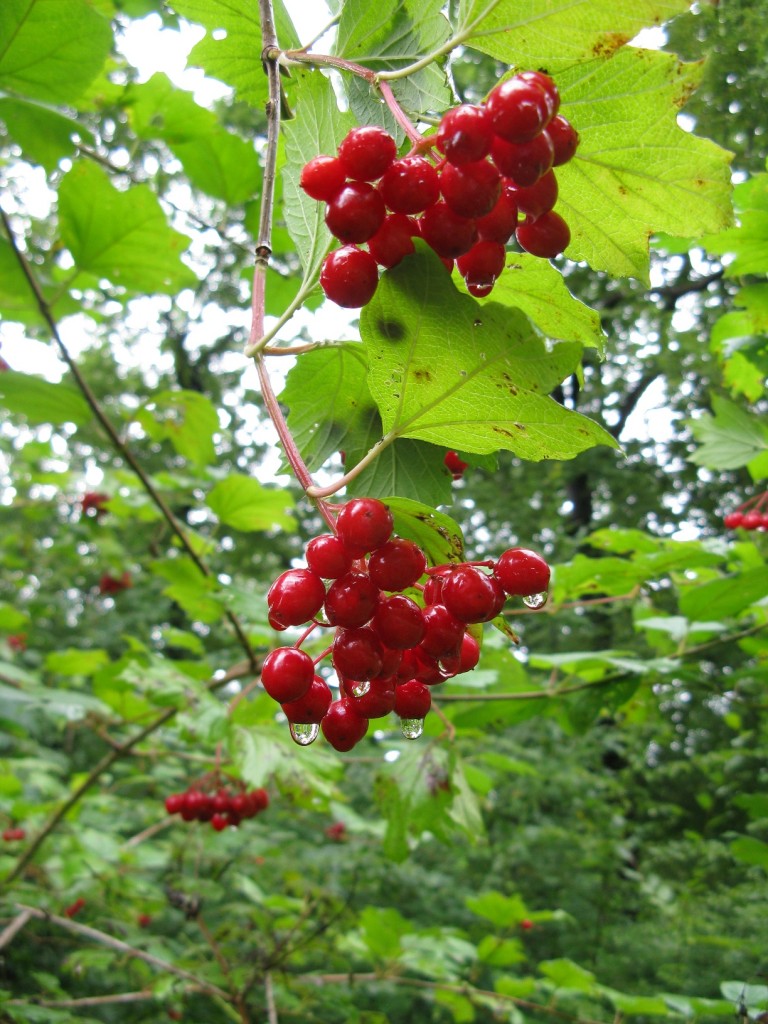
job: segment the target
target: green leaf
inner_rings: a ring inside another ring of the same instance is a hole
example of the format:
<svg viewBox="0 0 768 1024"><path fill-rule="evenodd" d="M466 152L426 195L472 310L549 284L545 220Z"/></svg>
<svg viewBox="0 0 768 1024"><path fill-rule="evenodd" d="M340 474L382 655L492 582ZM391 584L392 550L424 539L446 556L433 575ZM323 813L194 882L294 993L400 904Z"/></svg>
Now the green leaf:
<svg viewBox="0 0 768 1024"><path fill-rule="evenodd" d="M724 579L718 579L693 587L682 594L680 601L680 610L688 618L694 620L717 620L735 615L761 600L768 595L768 574L762 566Z"/></svg>
<svg viewBox="0 0 768 1024"><path fill-rule="evenodd" d="M600 985L600 992L606 995L618 1012L623 1015L652 1016L661 1016L665 1017L670 1015L668 1004L663 996L641 996L623 993Z"/></svg>
<svg viewBox="0 0 768 1024"><path fill-rule="evenodd" d="M360 929L363 940L375 961L397 959L401 952L401 938L413 931L412 925L395 909L365 906L360 914Z"/></svg>
<svg viewBox="0 0 768 1024"><path fill-rule="evenodd" d="M744 863L761 867L768 871L768 844L752 836L742 836L730 843L730 849L733 856L738 860Z"/></svg>
<svg viewBox="0 0 768 1024"><path fill-rule="evenodd" d="M79 123L37 103L19 99L1 98L0 103L0 120L4 121L10 137L16 141L30 162L39 163L49 173L55 169L62 158L73 153L76 147L73 136L77 134L89 142L93 141L92 133Z"/></svg>
<svg viewBox="0 0 768 1024"><path fill-rule="evenodd" d="M53 383L34 376L15 371L9 370L0 374L0 399L9 411L22 414L30 424L50 423L56 425L69 422L81 426L89 422L92 416L90 408L81 393L61 383Z"/></svg>
<svg viewBox="0 0 768 1024"><path fill-rule="evenodd" d="M598 443L616 447L616 441L597 424L559 405L547 394L578 367L581 345L561 342L550 353L523 313L495 303L481 304L457 291L437 257L421 248L383 276L373 300L362 310L360 327L369 357L369 387L381 413L383 428L388 437L414 437L449 448L484 454L507 448L524 459L570 458Z"/></svg>
<svg viewBox="0 0 768 1024"><path fill-rule="evenodd" d="M617 4L609 0L503 0L495 4L484 0L461 0L459 7L459 24L464 32L471 27L466 44L520 69L541 68L553 74L596 57L608 57L629 41L644 27L656 25L689 9L688 0L643 0L630 4Z"/></svg>
<svg viewBox="0 0 768 1024"><path fill-rule="evenodd" d="M505 930L511 928L528 916L528 911L522 899L518 895L506 896L496 891L489 891L476 896L467 897L465 903L470 911L492 922L498 929Z"/></svg>
<svg viewBox="0 0 768 1024"><path fill-rule="evenodd" d="M289 530L295 529L295 521L287 510L292 504L292 497L283 490L265 488L253 478L235 472L215 485L206 498L206 503L224 525L246 532L272 529L277 527Z"/></svg>
<svg viewBox="0 0 768 1024"><path fill-rule="evenodd" d="M600 353L604 352L605 337L598 312L579 301L569 292L562 275L550 262L524 253L514 253L508 257L506 267L494 286L492 296L477 300L481 306L491 301L504 303L522 310L544 335L554 339L580 342L584 345L597 348ZM454 280L460 290L466 292L466 287L459 273L454 273Z"/></svg>
<svg viewBox="0 0 768 1024"><path fill-rule="evenodd" d="M439 565L454 561L461 561L464 557L464 540L460 526L447 515L410 499L398 497L391 497L386 500L393 515L395 532L400 536L415 542L423 549L431 565Z"/></svg>
<svg viewBox="0 0 768 1024"><path fill-rule="evenodd" d="M211 465L215 460L214 434L219 430L218 412L208 397L196 391L179 390L161 392L153 396L143 409L137 411L136 418L150 437L154 440L169 440L178 454L198 466Z"/></svg>
<svg viewBox="0 0 768 1024"><path fill-rule="evenodd" d="M485 936L478 946L478 960L491 966L504 967L522 962L527 958L521 943L518 939L506 939L490 934Z"/></svg>
<svg viewBox="0 0 768 1024"><path fill-rule="evenodd" d="M107 651L102 649L84 650L70 648L65 650L52 652L47 655L45 661L45 666L47 670L63 675L73 676L80 675L90 676L110 661Z"/></svg>
<svg viewBox="0 0 768 1024"><path fill-rule="evenodd" d="M217 621L222 613L221 603L213 594L217 586L215 580L203 574L188 556L153 561L150 565L152 572L166 580L170 584L162 590L165 595L178 603L191 619L209 623Z"/></svg>
<svg viewBox="0 0 768 1024"><path fill-rule="evenodd" d="M207 74L233 87L240 98L258 108L263 108L267 98L267 81L261 62L262 40L258 8L248 0L173 0L172 7L182 16L205 27L208 31L207 36L193 48L188 59L188 65L202 67ZM285 49L298 48L300 43L281 0L275 0L274 7L275 22L280 46Z"/></svg>
<svg viewBox="0 0 768 1024"><path fill-rule="evenodd" d="M356 122L349 113L342 114L339 110L331 82L322 75L312 72L296 72L300 90L294 119L284 125L286 163L283 172L283 214L289 232L301 261L306 282L312 281L318 274L321 262L333 239L324 222L324 204L312 200L299 186L300 171L309 160L321 153L334 153L341 140Z"/></svg>
<svg viewBox="0 0 768 1024"><path fill-rule="evenodd" d="M165 75L156 74L146 84L132 87L131 94L135 101L130 109L132 123L141 138L162 138L181 162L192 184L208 194L224 200L230 206L241 204L259 190L261 178L260 162L252 144L225 130L213 113L198 106L191 95L175 87Z"/></svg>
<svg viewBox="0 0 768 1024"><path fill-rule="evenodd" d="M0 630L11 633L17 632L26 626L29 621L29 616L27 612L20 611L7 602L2 601L0 604Z"/></svg>
<svg viewBox="0 0 768 1024"><path fill-rule="evenodd" d="M586 260L592 268L616 275L631 275L648 282L649 250L648 237L657 230L695 237L727 227L731 222L729 154L711 142L681 130L677 122L677 111L698 84L703 70L699 64L681 64L672 54L627 47L610 60L600 60L566 69L558 80L563 99L561 111L577 128L581 139L575 158L558 169L559 198L557 208L570 226L572 241L565 253L573 260Z"/></svg>
<svg viewBox="0 0 768 1024"><path fill-rule="evenodd" d="M172 294L197 282L194 274L181 262L180 255L187 245L189 239L170 227L157 198L147 185L138 185L121 192L112 185L106 173L94 164L82 162L75 165L64 177L59 188L59 216L62 241L70 251L80 271L106 278L129 290L146 294L163 293Z"/></svg>
<svg viewBox="0 0 768 1024"><path fill-rule="evenodd" d="M700 447L688 458L692 463L714 469L731 469L744 466L768 450L768 426L758 419L727 400L714 396L712 400L713 417L706 413L696 420L687 422Z"/></svg>
<svg viewBox="0 0 768 1024"><path fill-rule="evenodd" d="M716 255L734 254L735 258L728 265L725 272L727 277L739 277L750 274L763 274L768 272L768 173L762 173L738 185L734 191L734 203L738 215L739 225L715 235L708 235L701 241L707 251Z"/></svg>
<svg viewBox="0 0 768 1024"><path fill-rule="evenodd" d="M568 959L562 958L546 961L542 961L539 965L540 972L554 983L556 987L583 992L594 992L596 988L595 975Z"/></svg>
<svg viewBox="0 0 768 1024"><path fill-rule="evenodd" d="M110 25L87 0L5 0L0 6L0 89L16 92L29 97L54 103L74 101L95 77L109 54L112 42Z"/></svg>

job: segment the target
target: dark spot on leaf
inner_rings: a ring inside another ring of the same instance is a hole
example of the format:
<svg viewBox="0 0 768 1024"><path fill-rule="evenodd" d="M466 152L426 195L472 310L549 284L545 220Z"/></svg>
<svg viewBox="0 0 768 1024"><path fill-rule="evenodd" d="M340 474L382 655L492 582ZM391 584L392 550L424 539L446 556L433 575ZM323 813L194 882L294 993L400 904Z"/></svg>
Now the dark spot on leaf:
<svg viewBox="0 0 768 1024"><path fill-rule="evenodd" d="M421 383L426 383L432 381L432 375L430 371L426 369L417 369L413 371L413 376L415 380Z"/></svg>
<svg viewBox="0 0 768 1024"><path fill-rule="evenodd" d="M473 322L473 326L475 327L479 327L483 326L483 322L479 319L475 319Z"/></svg>
<svg viewBox="0 0 768 1024"><path fill-rule="evenodd" d="M583 428L577 428L577 432L585 436L589 436L589 431L585 428L581 427Z"/></svg>
<svg viewBox="0 0 768 1024"><path fill-rule="evenodd" d="M405 336L406 332L406 328L404 323L396 319L389 319L381 318L376 321L377 329L381 335L389 340L394 341L402 340Z"/></svg>
<svg viewBox="0 0 768 1024"><path fill-rule="evenodd" d="M620 185L619 184L618 189L619 194L623 195L627 195L628 194L628 190L624 185Z"/></svg>
<svg viewBox="0 0 768 1024"><path fill-rule="evenodd" d="M592 54L596 57L602 58L612 56L619 49L629 41L631 37L627 34L616 32L606 32L598 39L592 48Z"/></svg>
<svg viewBox="0 0 768 1024"><path fill-rule="evenodd" d="M518 422L515 422L514 425L517 430L524 431L526 430L526 427L522 424Z"/></svg>
<svg viewBox="0 0 768 1024"><path fill-rule="evenodd" d="M514 438L514 434L511 432L505 429L495 425L490 428L496 433L509 438Z"/></svg>

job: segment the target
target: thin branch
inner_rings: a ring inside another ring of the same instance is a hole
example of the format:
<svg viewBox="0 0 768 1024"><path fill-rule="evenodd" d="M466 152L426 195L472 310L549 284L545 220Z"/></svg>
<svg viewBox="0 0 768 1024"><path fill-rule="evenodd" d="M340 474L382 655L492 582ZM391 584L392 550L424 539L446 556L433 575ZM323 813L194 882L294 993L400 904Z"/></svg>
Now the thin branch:
<svg viewBox="0 0 768 1024"><path fill-rule="evenodd" d="M48 1000L35 998L25 999L10 999L5 1005L27 1006L32 1005L37 1007L52 1008L72 1008L131 1003L157 1000L157 995L150 991L137 991L97 996L82 997L75 999Z"/></svg>
<svg viewBox="0 0 768 1024"><path fill-rule="evenodd" d="M115 449L128 464L136 475L147 493L166 521L169 527L200 572L208 578L212 575L211 571L198 555L178 520L129 447L124 443L76 364L60 334L57 323L29 262L19 246L10 221L4 210L0 207L0 216L15 257L35 298L38 309L89 407ZM256 664L256 655L237 617L231 611L225 611L224 615L229 622L252 666Z"/></svg>
<svg viewBox="0 0 768 1024"><path fill-rule="evenodd" d="M12 870L4 880L3 884L9 884L22 874L46 839L69 812L96 782L115 762L124 757L145 739L173 718L180 709L175 707L169 707L130 739L118 747L112 749L101 758L85 778L51 816L48 821L22 854ZM236 665L221 677L211 680L208 684L208 692L214 692L231 681L251 672L253 668L248 661Z"/></svg>
<svg viewBox="0 0 768 1024"><path fill-rule="evenodd" d="M32 916L27 910L24 910L13 919L0 934L0 950L11 943L15 937L26 925Z"/></svg>
<svg viewBox="0 0 768 1024"><path fill-rule="evenodd" d="M274 992L272 976L271 972L267 972L264 980L266 1005L267 1009L268 1024L279 1024L277 1009L274 996Z"/></svg>
<svg viewBox="0 0 768 1024"><path fill-rule="evenodd" d="M197 976L177 966L136 948L102 931L79 923L74 920L21 904L15 904L20 911L26 911L33 917L56 925L83 938L88 939L136 959L140 959L159 970L175 975L189 982L205 993L217 996L229 1003L231 999L230 995L219 987L204 981Z"/></svg>

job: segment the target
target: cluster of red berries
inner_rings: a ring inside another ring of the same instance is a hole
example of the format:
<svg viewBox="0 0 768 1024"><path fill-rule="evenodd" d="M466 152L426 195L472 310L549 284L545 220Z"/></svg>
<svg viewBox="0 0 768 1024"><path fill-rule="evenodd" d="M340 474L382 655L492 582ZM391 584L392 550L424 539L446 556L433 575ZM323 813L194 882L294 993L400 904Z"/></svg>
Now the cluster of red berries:
<svg viewBox="0 0 768 1024"><path fill-rule="evenodd" d="M469 464L460 458L455 451L448 451L444 457L444 464L451 474L454 481L461 480Z"/></svg>
<svg viewBox="0 0 768 1024"><path fill-rule="evenodd" d="M106 514L107 510L105 506L110 499L110 495L99 492L86 492L83 496L80 501L82 515L99 518Z"/></svg>
<svg viewBox="0 0 768 1024"><path fill-rule="evenodd" d="M419 737L431 703L430 687L476 667L481 649L470 627L498 617L509 595L520 595L530 607L541 607L545 600L551 571L542 557L525 549L509 549L496 561L450 564L427 569L427 556L415 542L394 535L391 510L377 499L359 498L341 505L336 521L336 533L316 536L306 546L307 568L288 569L274 581L267 595L270 624L277 630L310 624L295 646L271 650L263 664L261 678L265 691L282 706L295 741L304 746L314 741L320 730L335 750L350 751L366 734L370 719L382 718L394 710L406 738ZM314 660L300 646L318 625L335 628L332 645ZM317 670L318 663L329 656L339 683L339 696L334 700L330 687Z"/></svg>
<svg viewBox="0 0 768 1024"><path fill-rule="evenodd" d="M133 585L131 574L127 571L123 571L122 575L118 577L109 574L105 574L100 577L98 588L100 594L106 596L110 596L132 587Z"/></svg>
<svg viewBox="0 0 768 1024"><path fill-rule="evenodd" d="M749 531L756 530L768 530L768 490L747 500L734 511L726 515L723 521L726 528L733 529L741 528Z"/></svg>
<svg viewBox="0 0 768 1024"><path fill-rule="evenodd" d="M247 790L240 780L229 780L229 786L222 786L215 776L189 787L185 792L169 795L165 800L165 808L168 814L179 814L184 821L193 821L210 822L215 831L221 831L230 826L238 826L243 820L255 817L269 806L269 797L264 789Z"/></svg>
<svg viewBox="0 0 768 1024"><path fill-rule="evenodd" d="M523 250L546 259L561 254L571 239L565 220L553 211L559 192L553 168L569 161L577 150L578 133L558 111L560 99L556 84L544 73L529 70L506 80L494 88L483 105L463 104L444 113L435 136L430 136L399 160L395 140L379 126L354 127L341 142L336 156L320 155L309 161L301 172L300 185L310 197L327 203L325 219L330 232L344 244L325 258L319 279L326 295L342 307L355 308L368 304L378 285L378 265L389 269L414 250L414 237L421 237L452 270L455 261L470 293L479 298L490 293L505 264L506 245L514 235ZM432 157L433 144L441 155Z"/></svg>
<svg viewBox="0 0 768 1024"><path fill-rule="evenodd" d="M12 827L4 830L2 834L2 839L8 842L12 842L24 840L26 836L26 833L24 829L19 827Z"/></svg>

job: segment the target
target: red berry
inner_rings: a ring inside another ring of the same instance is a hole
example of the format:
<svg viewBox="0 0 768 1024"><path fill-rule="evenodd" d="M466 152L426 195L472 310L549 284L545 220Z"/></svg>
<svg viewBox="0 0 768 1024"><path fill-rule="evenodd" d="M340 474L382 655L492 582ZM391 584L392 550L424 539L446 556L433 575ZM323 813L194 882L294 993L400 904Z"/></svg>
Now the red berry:
<svg viewBox="0 0 768 1024"><path fill-rule="evenodd" d="M531 187L553 167L554 149L552 143L545 132L530 141L522 144L511 143L497 137L492 144L491 155L493 162L502 174L520 188Z"/></svg>
<svg viewBox="0 0 768 1024"><path fill-rule="evenodd" d="M352 129L340 144L338 150L339 159L349 177L364 182L374 181L381 177L396 157L397 149L395 141L383 128L376 126L364 126Z"/></svg>
<svg viewBox="0 0 768 1024"><path fill-rule="evenodd" d="M543 72L528 70L520 73L516 76L519 80L536 85L543 90L549 101L549 104L552 115L556 114L560 105L560 96L556 85L552 78Z"/></svg>
<svg viewBox="0 0 768 1024"><path fill-rule="evenodd" d="M463 674L474 669L479 662L480 656L480 646L478 642L468 631L463 637L460 651L457 656L441 660L441 666L445 672L451 675Z"/></svg>
<svg viewBox="0 0 768 1024"><path fill-rule="evenodd" d="M386 215L385 204L377 189L364 181L352 181L344 186L327 205L325 216L326 225L332 234L344 243L362 243L368 241L379 229Z"/></svg>
<svg viewBox="0 0 768 1024"><path fill-rule="evenodd" d="M404 651L400 667L396 677L399 683L415 679L430 685L442 682L445 677L436 658L428 654L420 646Z"/></svg>
<svg viewBox="0 0 768 1024"><path fill-rule="evenodd" d="M434 204L423 213L419 221L421 236L438 255L447 259L453 259L468 251L477 238L476 221L457 215L445 202L441 201Z"/></svg>
<svg viewBox="0 0 768 1024"><path fill-rule="evenodd" d="M150 914L142 913L138 915L137 920L138 925L142 928L146 928L150 927L152 923L152 918Z"/></svg>
<svg viewBox="0 0 768 1024"><path fill-rule="evenodd" d="M519 923L520 928L524 930L531 930L534 926L534 922L529 919L522 919Z"/></svg>
<svg viewBox="0 0 768 1024"><path fill-rule="evenodd" d="M535 552L528 549L516 548L506 550L495 563L494 574L507 594L517 596L530 596L548 591L550 579L550 568L546 561Z"/></svg>
<svg viewBox="0 0 768 1024"><path fill-rule="evenodd" d="M322 606L325 598L325 587L320 577L306 569L291 569L281 574L268 590L267 599L270 614L284 626L301 625L314 618Z"/></svg>
<svg viewBox="0 0 768 1024"><path fill-rule="evenodd" d="M393 526L393 518L389 507L382 502L372 498L360 498L348 501L341 508L338 515L336 525L338 536L347 547L368 552L373 551L387 542L392 534Z"/></svg>
<svg viewBox="0 0 768 1024"><path fill-rule="evenodd" d="M440 596L443 584L452 569L441 569L440 573L435 573L430 575L424 587L422 595L426 606L428 606L440 603Z"/></svg>
<svg viewBox="0 0 768 1024"><path fill-rule="evenodd" d="M379 589L365 573L349 573L330 584L325 602L325 614L329 624L349 628L364 626L373 616L380 598Z"/></svg>
<svg viewBox="0 0 768 1024"><path fill-rule="evenodd" d="M336 579L349 571L352 565L352 556L337 536L330 534L323 534L310 540L305 551L305 556L310 570L324 579Z"/></svg>
<svg viewBox="0 0 768 1024"><path fill-rule="evenodd" d="M26 836L26 831L22 828L10 828L3 831L2 835L3 841L11 842L23 840Z"/></svg>
<svg viewBox="0 0 768 1024"><path fill-rule="evenodd" d="M325 155L320 155L313 158L303 167L300 178L300 185L304 192L312 198L319 201L329 201L334 198L345 184L347 175L345 170L338 158Z"/></svg>
<svg viewBox="0 0 768 1024"><path fill-rule="evenodd" d="M261 673L261 681L265 691L280 704L300 699L310 689L314 676L314 666L313 661L306 652L293 647L282 647L271 651L265 658Z"/></svg>
<svg viewBox="0 0 768 1024"><path fill-rule="evenodd" d="M482 217L491 212L501 195L502 187L501 175L494 165L485 159L458 167L448 163L443 167L440 177L440 185L442 196L452 211L462 217L470 219Z"/></svg>
<svg viewBox="0 0 768 1024"><path fill-rule="evenodd" d="M395 213L386 217L378 231L368 242L369 252L376 262L388 269L395 266L406 256L414 252L413 236L419 232L416 226L405 214Z"/></svg>
<svg viewBox="0 0 768 1024"><path fill-rule="evenodd" d="M79 897L76 901L64 909L64 915L69 918L75 917L83 908L86 904L85 899Z"/></svg>
<svg viewBox="0 0 768 1024"><path fill-rule="evenodd" d="M185 801L185 794L178 793L176 794L172 794L166 797L164 804L168 814L173 814L180 813Z"/></svg>
<svg viewBox="0 0 768 1024"><path fill-rule="evenodd" d="M368 691L360 697L351 696L347 697L353 704L354 710L358 715L367 719L381 718L393 711L395 700L395 683L393 679L387 678L374 678L370 683Z"/></svg>
<svg viewBox="0 0 768 1024"><path fill-rule="evenodd" d="M454 480L461 479L469 464L460 459L455 451L447 451L444 460L444 464L452 475Z"/></svg>
<svg viewBox="0 0 768 1024"><path fill-rule="evenodd" d="M477 224L478 240L499 242L506 245L514 232L518 222L518 209L512 192L504 186L502 193L492 211L485 216L478 219Z"/></svg>
<svg viewBox="0 0 768 1024"><path fill-rule="evenodd" d="M326 682L321 677L316 675L307 693L301 698L295 701L282 704L281 707L289 722L296 724L319 724L331 704L332 698L332 693Z"/></svg>
<svg viewBox="0 0 768 1024"><path fill-rule="evenodd" d="M471 294L477 297L482 297L491 291L495 282L505 267L506 249L502 243L489 241L479 241L465 254L457 259L457 268L464 279Z"/></svg>
<svg viewBox="0 0 768 1024"><path fill-rule="evenodd" d="M104 506L110 499L110 495L104 493L92 492L86 492L81 499L81 507L83 515L89 515L92 511L98 519L108 511Z"/></svg>
<svg viewBox="0 0 768 1024"><path fill-rule="evenodd" d="M331 252L324 259L320 275L320 284L326 296L340 306L347 308L359 308L367 304L375 293L378 283L378 270L376 261L372 255L352 245L348 245Z"/></svg>
<svg viewBox="0 0 768 1024"><path fill-rule="evenodd" d="M761 520L762 518L761 527L763 529L768 529L768 513L762 513Z"/></svg>
<svg viewBox="0 0 768 1024"><path fill-rule="evenodd" d="M493 131L487 109L483 106L464 104L447 111L442 117L436 139L437 147L451 164L460 165L480 160L489 152Z"/></svg>
<svg viewBox="0 0 768 1024"><path fill-rule="evenodd" d="M383 658L380 640L376 632L371 627L357 627L359 628L337 630L333 644L333 662L337 672L347 679L355 681L365 681L373 679L381 673Z"/></svg>
<svg viewBox="0 0 768 1024"><path fill-rule="evenodd" d="M411 155L396 161L386 170L378 186L381 195L387 207L394 212L405 214L415 214L424 211L439 198L439 183L437 171L431 163L423 157Z"/></svg>
<svg viewBox="0 0 768 1024"><path fill-rule="evenodd" d="M423 613L426 628L424 638L421 642L420 649L432 657L437 659L454 656L459 651L463 637L465 624L458 619L442 604L437 604L426 607Z"/></svg>
<svg viewBox="0 0 768 1024"><path fill-rule="evenodd" d="M741 524L742 528L749 531L757 529L761 527L763 518L761 513L754 511L748 511L744 516Z"/></svg>
<svg viewBox="0 0 768 1024"><path fill-rule="evenodd" d="M414 542L403 538L395 537L376 549L371 555L368 562L368 570L371 580L384 591L401 591L414 585L426 570L427 563L426 556L421 548Z"/></svg>
<svg viewBox="0 0 768 1024"><path fill-rule="evenodd" d="M398 650L405 650L419 644L423 638L426 629L422 610L413 600L402 594L396 594L381 600L371 621L372 628L386 646Z"/></svg>
<svg viewBox="0 0 768 1024"><path fill-rule="evenodd" d="M527 220L516 229L516 238L522 248L533 255L538 257L550 259L555 257L564 251L570 242L570 230L564 219L553 210L534 220Z"/></svg>
<svg viewBox="0 0 768 1024"><path fill-rule="evenodd" d="M332 703L321 723L321 729L326 739L336 750L344 752L351 750L365 735L368 729L368 719L357 714L354 708L354 701L350 698L342 698Z"/></svg>
<svg viewBox="0 0 768 1024"><path fill-rule="evenodd" d="M452 615L464 623L476 623L489 621L500 614L506 599L506 595L500 583L495 577L484 574L473 566L464 565L456 568L444 583L441 595L442 602Z"/></svg>
<svg viewBox="0 0 768 1024"><path fill-rule="evenodd" d="M558 114L550 122L545 130L553 145L554 153L553 166L560 166L570 161L576 152L579 141L579 134L566 118Z"/></svg>
<svg viewBox="0 0 768 1024"><path fill-rule="evenodd" d="M554 114L549 96L537 82L526 81L516 76L501 83L492 90L486 101L486 107L494 133L502 139L515 144L528 142L540 134Z"/></svg>
<svg viewBox="0 0 768 1024"><path fill-rule="evenodd" d="M257 788L246 794L248 800L250 812L253 815L260 813L267 809L269 805L269 796L265 789L261 788Z"/></svg>
<svg viewBox="0 0 768 1024"><path fill-rule="evenodd" d="M407 719L423 719L431 708L431 694L428 687L414 679L397 686L395 692L394 712L400 717Z"/></svg>
<svg viewBox="0 0 768 1024"><path fill-rule="evenodd" d="M342 822L337 822L328 826L323 830L327 838L335 842L343 842L346 838L346 825Z"/></svg>
<svg viewBox="0 0 768 1024"><path fill-rule="evenodd" d="M220 813L215 813L211 819L211 826L218 832L222 831L228 826L228 815Z"/></svg>
<svg viewBox="0 0 768 1024"><path fill-rule="evenodd" d="M546 173L531 187L516 189L513 194L519 211L531 218L537 218L550 211L554 207L558 197L558 187L555 173L551 170Z"/></svg>
<svg viewBox="0 0 768 1024"><path fill-rule="evenodd" d="M742 524L744 517L743 513L739 512L733 512L726 515L724 519L724 524L727 528L732 529L739 528Z"/></svg>

